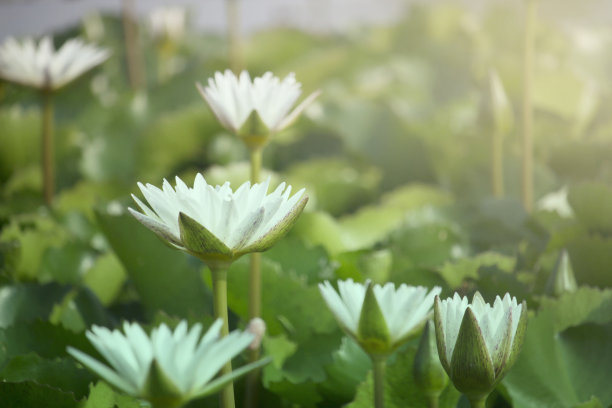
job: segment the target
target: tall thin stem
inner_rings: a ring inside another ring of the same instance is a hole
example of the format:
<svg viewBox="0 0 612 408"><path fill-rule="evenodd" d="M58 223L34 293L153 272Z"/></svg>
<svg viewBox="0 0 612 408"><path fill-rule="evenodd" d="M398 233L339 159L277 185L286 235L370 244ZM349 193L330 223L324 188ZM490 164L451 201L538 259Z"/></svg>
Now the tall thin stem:
<svg viewBox="0 0 612 408"><path fill-rule="evenodd" d="M140 48L137 41L138 31L134 15L134 0L123 0L122 20L124 32L124 37L128 77L131 88L135 90L142 88L145 82L145 78L144 69L141 62Z"/></svg>
<svg viewBox="0 0 612 408"><path fill-rule="evenodd" d="M224 337L229 334L228 312L227 299L227 268L219 267L211 267L213 290L213 304L215 319L220 318L224 321L221 331L221 336ZM220 408L235 408L234 391L232 381L222 389L220 396ZM231 359L225 365L221 370L222 375L230 374L232 371Z"/></svg>
<svg viewBox="0 0 612 408"><path fill-rule="evenodd" d="M536 0L525 0L524 52L523 67L523 104L522 108L523 136L522 156L523 154L522 173L522 197L524 206L528 212L531 212L533 205L533 180L534 176L533 171L533 108L532 99L534 44L535 40L535 28L537 16L537 7Z"/></svg>
<svg viewBox="0 0 612 408"><path fill-rule="evenodd" d="M43 187L43 193L45 204L50 207L54 194L54 139L53 141L54 120L53 95L51 91L42 91L43 106L42 129L42 165Z"/></svg>
<svg viewBox="0 0 612 408"><path fill-rule="evenodd" d="M250 256L249 307L248 312L249 320L261 316L261 253L252 253ZM246 389L245 408L255 408L257 405L257 388L260 370L254 370L248 374L246 382ZM250 147L251 183L253 184L259 182L262 163L263 146ZM249 363L259 360L259 349L255 349L249 351Z"/></svg>
<svg viewBox="0 0 612 408"><path fill-rule="evenodd" d="M430 394L432 395L428 395L428 400L429 408L438 408L439 404L439 394Z"/></svg>
<svg viewBox="0 0 612 408"><path fill-rule="evenodd" d="M230 69L237 75L244 66L242 58L240 34L240 13L239 0L226 0L227 10L228 48L229 46L228 56Z"/></svg>
<svg viewBox="0 0 612 408"><path fill-rule="evenodd" d="M501 131L497 129L494 129L492 139L492 169L491 177L493 196L497 198L502 198L504 195L504 186L503 163L503 139Z"/></svg>
<svg viewBox="0 0 612 408"><path fill-rule="evenodd" d="M386 358L378 356L374 357L372 357L373 365L374 389L374 408L384 408L384 391Z"/></svg>

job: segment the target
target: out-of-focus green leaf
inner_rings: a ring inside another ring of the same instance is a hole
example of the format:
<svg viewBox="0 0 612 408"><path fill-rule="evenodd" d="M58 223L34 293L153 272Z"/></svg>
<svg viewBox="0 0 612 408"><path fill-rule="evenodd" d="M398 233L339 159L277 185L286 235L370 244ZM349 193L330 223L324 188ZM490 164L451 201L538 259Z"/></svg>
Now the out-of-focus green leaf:
<svg viewBox="0 0 612 408"><path fill-rule="evenodd" d="M84 404L81 408L141 408L142 406L140 402L132 397L120 394L114 391L105 383L100 381L93 385L92 383L89 388L90 388L89 396Z"/></svg>
<svg viewBox="0 0 612 408"><path fill-rule="evenodd" d="M101 209L96 212L96 216L101 228L117 256L121 262L147 310L152 316L156 311L161 310L184 317L191 315L205 315L209 309L208 294L198 272L198 268L189 263L186 255L178 250L170 248L162 243L153 232L149 231L131 216L123 212L119 214L110 213Z"/></svg>
<svg viewBox="0 0 612 408"><path fill-rule="evenodd" d="M105 305L109 305L115 299L126 279L126 272L120 261L114 253L109 252L97 258L91 268L88 269L83 277L83 283L99 298L101 303Z"/></svg>
<svg viewBox="0 0 612 408"><path fill-rule="evenodd" d="M612 262L612 238L605 238L594 235L581 235L571 240L567 245L576 280L579 285L596 285L600 287L612 287L612 275L607 271Z"/></svg>
<svg viewBox="0 0 612 408"><path fill-rule="evenodd" d="M342 229L336 220L331 216L324 212L304 212L298 219L291 233L300 237L313 246L319 245L323 247L331 254L335 254L348 250L344 242L343 243Z"/></svg>
<svg viewBox="0 0 612 408"><path fill-rule="evenodd" d="M23 110L19 108L12 108L10 109L0 109L0 145L2 148L0 151L0 181L6 181L13 172L32 164L38 163L40 156L40 149L41 125L40 114L38 110Z"/></svg>
<svg viewBox="0 0 612 408"><path fill-rule="evenodd" d="M357 166L349 161L338 158L326 158L324 159L312 159L295 165L287 171L288 182L296 189L305 187L312 207L325 211L333 215L337 215L351 211L373 198L376 189L380 181L381 174L376 168L369 166Z"/></svg>
<svg viewBox="0 0 612 408"><path fill-rule="evenodd" d="M53 283L43 285L31 284L22 284L6 286L0 288L0 328L5 328L17 323L27 322L37 319L45 319L49 317L53 304L60 301L69 290L69 287L60 285Z"/></svg>
<svg viewBox="0 0 612 408"><path fill-rule="evenodd" d="M77 408L79 405L72 392L68 392L32 381L27 381L23 382L0 382L0 394L2 397L2 403L4 408L17 408L34 407L57 408Z"/></svg>
<svg viewBox="0 0 612 408"><path fill-rule="evenodd" d="M440 273L452 288L456 288L460 286L462 281L467 278L475 280L478 276L478 270L482 267L491 266L495 266L504 271L509 272L513 270L516 262L514 258L500 254L496 252L485 252L469 258L462 258L452 262L448 262L440 269Z"/></svg>
<svg viewBox="0 0 612 408"><path fill-rule="evenodd" d="M575 214L576 218L590 230L610 234L612 234L612 213L609 208L612 208L612 190L603 183L591 182L577 185L570 188L568 195L568 200Z"/></svg>
<svg viewBox="0 0 612 408"><path fill-rule="evenodd" d="M91 373L83 368L77 367L76 362L71 357L66 358L44 359L33 353L12 357L0 371L0 377L3 381L12 382L34 381L39 384L44 384L61 390L67 392L72 392L78 400L87 395L88 385L95 378Z"/></svg>
<svg viewBox="0 0 612 408"><path fill-rule="evenodd" d="M279 264L284 274L288 274L305 279L309 285L320 281L322 276L332 268L326 253L324 249L320 246L312 247L307 245L295 236L290 236L281 240L270 249L265 252L263 256Z"/></svg>

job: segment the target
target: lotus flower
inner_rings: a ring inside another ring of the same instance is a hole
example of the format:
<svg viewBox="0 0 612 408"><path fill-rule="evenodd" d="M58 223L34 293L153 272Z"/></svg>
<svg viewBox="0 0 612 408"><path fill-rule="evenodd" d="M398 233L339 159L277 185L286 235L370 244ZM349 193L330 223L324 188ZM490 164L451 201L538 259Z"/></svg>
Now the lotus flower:
<svg viewBox="0 0 612 408"><path fill-rule="evenodd" d="M219 371L226 363L249 346L254 337L251 333L235 331L223 338L219 338L222 322L219 318L202 337L202 326L198 323L188 330L187 323L183 320L173 332L164 324L154 329L149 337L137 323L124 323L123 332L95 326L85 334L91 343L107 361L107 365L76 349L68 346L68 353L85 366L97 374L110 384L122 392L149 401L153 407L180 407L190 400L214 393L227 383L253 369L267 363L267 359L235 370L232 374L215 377Z"/></svg>
<svg viewBox="0 0 612 408"><path fill-rule="evenodd" d="M440 361L457 389L466 395L471 401L484 399L489 394L513 364L517 357L521 347L527 322L527 308L525 302L518 304L516 299L507 294L502 298L497 296L492 306L485 302L478 291L472 299L472 303L468 304L467 296L462 298L455 293L454 297L441 301L437 296L434 304L437 345Z"/></svg>
<svg viewBox="0 0 612 408"><path fill-rule="evenodd" d="M291 112L290 111L301 93L301 84L296 81L293 73L286 76L282 81L270 72L266 72L263 76L257 77L252 81L247 71L242 71L238 78L229 69L222 73L217 71L213 78L208 79L208 86L204 87L200 84L196 85L202 96L223 126L242 137L248 142L263 142L270 134L284 129L297 119L303 110L321 93L317 91L311 94Z"/></svg>
<svg viewBox="0 0 612 408"><path fill-rule="evenodd" d="M37 46L31 38L27 38L20 43L13 38L6 39L0 47L0 77L17 83L43 90L57 90L90 69L103 62L108 58L109 54L107 50L88 44L77 38L68 40L59 50L55 50L51 38L47 36L42 39Z"/></svg>
<svg viewBox="0 0 612 408"><path fill-rule="evenodd" d="M441 288L435 287L431 290L421 286L417 287L402 284L397 289L393 283L388 283L383 286L379 285L372 285L369 281L364 284L354 282L351 278L345 281L338 281L338 293L333 287L329 281L319 284L319 289L328 306L343 329L361 345L367 353L386 355L403 343L424 324L432 309L434 297L441 292Z"/></svg>
<svg viewBox="0 0 612 408"><path fill-rule="evenodd" d="M202 175L197 174L193 188L187 187L180 178L176 178L175 189L164 179L162 190L150 184L145 185L137 183L148 204L146 205L134 195L132 197L144 213L128 208L132 215L172 246L186 251L198 257L209 264L216 262L230 262L247 253L264 251L269 248L289 230L303 209L308 199L303 189L291 196L291 186L279 185L274 192L268 195L269 181L252 185L248 182L242 184L234 193L228 183L215 187L208 185Z"/></svg>

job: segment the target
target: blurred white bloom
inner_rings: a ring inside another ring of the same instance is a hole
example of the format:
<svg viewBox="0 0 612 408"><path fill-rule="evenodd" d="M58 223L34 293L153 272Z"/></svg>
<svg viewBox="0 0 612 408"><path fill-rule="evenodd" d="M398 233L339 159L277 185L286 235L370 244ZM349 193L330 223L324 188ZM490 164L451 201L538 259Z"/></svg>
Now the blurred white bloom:
<svg viewBox="0 0 612 408"><path fill-rule="evenodd" d="M107 361L108 365L101 362L75 348L68 347L68 353L107 382L126 394L145 399L153 403L163 401L165 406L180 406L190 400L216 392L225 384L249 370L265 363L265 360L242 368L231 374L215 377L222 367L235 356L248 347L254 337L251 333L235 331L224 337L219 338L223 320L218 319L202 337L202 325L197 324L188 329L186 321L182 321L173 332L164 323L153 330L149 337L138 324L123 323L123 332L95 326L85 334L95 348Z"/></svg>
<svg viewBox="0 0 612 408"><path fill-rule="evenodd" d="M37 45L31 38L27 38L20 43L12 37L5 40L0 47L0 76L4 79L43 90L55 90L63 86L90 69L106 60L110 54L107 50L85 43L80 39L76 38L68 40L59 50L55 50L51 38L46 36Z"/></svg>
<svg viewBox="0 0 612 408"><path fill-rule="evenodd" d="M264 320L258 317L254 317L256 318L251 319L247 327L248 332L254 335L254 338L252 342L249 346L250 349L255 350L259 348L263 339L264 335L266 331L266 325Z"/></svg>
<svg viewBox="0 0 612 408"><path fill-rule="evenodd" d="M565 186L557 191L546 194L537 201L536 206L537 210L556 211L560 216L568 218L573 216L573 211L569 203L568 198L568 191L567 186Z"/></svg>
<svg viewBox="0 0 612 408"><path fill-rule="evenodd" d="M166 37L170 39L176 40L180 38L184 35L186 23L186 17L187 13L185 8L176 6L174 7L163 7L153 10L150 15L150 24L154 35L158 37Z"/></svg>
<svg viewBox="0 0 612 408"><path fill-rule="evenodd" d="M338 293L333 287L329 281L319 284L320 291L329 308L345 331L354 338L369 352L370 341L368 337L371 333L364 333L364 314L369 312L364 305L367 301L366 293L371 287L383 319L382 331L387 331L383 337L388 337L383 343L376 346L383 347L379 351L383 353L391 351L402 343L424 323L430 314L435 296L441 292L441 287L435 287L430 290L421 286L416 287L403 284L396 288L393 283L388 283L383 286L379 285L372 285L368 281L364 284L354 282L351 278L344 281L338 281Z"/></svg>
<svg viewBox="0 0 612 408"><path fill-rule="evenodd" d="M132 196L143 212L139 212L129 208L130 213L165 241L198 257L206 262L219 261L231 261L246 253L264 251L273 245L293 224L303 209L308 199L303 189L291 196L291 187L281 183L272 194L267 194L270 180L251 186L250 182L245 182L234 193L227 182L221 186L214 187L207 184L203 176L199 173L195 179L193 188L187 187L183 181L177 177L175 189L164 179L162 190L150 184L145 185L137 183L149 206L139 200L136 196Z"/></svg>
<svg viewBox="0 0 612 408"><path fill-rule="evenodd" d="M208 86L204 87L198 83L197 88L223 126L243 137L260 136L265 137L274 132L282 130L295 121L304 109L313 102L320 92L316 91L311 94L291 112L290 111L301 93L301 84L296 81L293 73L286 76L282 81L270 72L266 72L263 76L255 78L252 82L248 72L243 70L238 78L228 69L224 73L216 72L213 78L208 79ZM251 123L247 123L247 129L243 128L248 118Z"/></svg>
<svg viewBox="0 0 612 408"><path fill-rule="evenodd" d="M482 397L489 394L513 364L520 350L527 321L527 310L525 302L518 304L516 298L506 293L502 300L498 295L491 307L477 291L469 305L467 297L461 298L456 292L454 297L442 301L436 296L434 308L434 317L438 350L440 361L458 390L469 396Z"/></svg>

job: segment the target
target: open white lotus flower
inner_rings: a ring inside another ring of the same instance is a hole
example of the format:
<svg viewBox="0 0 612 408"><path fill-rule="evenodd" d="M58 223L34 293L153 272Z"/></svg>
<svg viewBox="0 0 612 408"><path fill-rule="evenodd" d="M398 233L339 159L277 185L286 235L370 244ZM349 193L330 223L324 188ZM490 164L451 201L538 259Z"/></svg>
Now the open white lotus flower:
<svg viewBox="0 0 612 408"><path fill-rule="evenodd" d="M430 289L420 286L416 287L403 284L396 288L393 283L388 283L383 286L379 285L372 285L369 281L364 284L349 279L344 281L338 281L338 293L329 281L319 284L320 291L328 306L343 329L361 345L370 355L384 355L389 353L406 341L425 323L431 312L434 298L441 290L440 286Z"/></svg>
<svg viewBox="0 0 612 408"><path fill-rule="evenodd" d="M180 407L190 400L211 394L221 389L225 384L255 368L264 365L269 360L261 360L233 371L231 374L215 377L222 367L235 356L247 348L255 337L250 333L237 330L224 337L219 337L223 322L219 318L202 337L202 325L196 324L188 329L186 321L181 321L173 332L164 323L153 330L150 336L136 323L124 323L123 332L95 326L85 334L95 348L108 361L107 365L75 348L68 347L67 351L77 360L119 390L127 394L149 401L153 407Z"/></svg>
<svg viewBox="0 0 612 408"><path fill-rule="evenodd" d="M5 40L0 47L0 77L21 84L43 90L55 90L60 88L90 69L103 62L108 58L109 54L108 50L84 43L81 39L75 38L67 41L56 52L51 37L45 36L37 45L32 38L25 38L21 43L11 37Z"/></svg>
<svg viewBox="0 0 612 408"><path fill-rule="evenodd" d="M294 122L304 109L314 101L320 92L316 91L311 94L291 112L290 111L301 93L301 84L297 82L293 73L286 76L282 81L270 72L266 72L262 77L256 77L252 82L248 71L242 71L238 78L229 69L223 73L217 71L213 78L208 79L208 86L204 87L198 83L196 85L202 96L206 101L223 126L242 137L249 143L265 143L266 138L272 133L282 130Z"/></svg>
<svg viewBox="0 0 612 408"><path fill-rule="evenodd" d="M471 399L480 399L489 394L513 364L519 353L522 344L527 321L527 308L525 302L518 304L516 298L507 294L501 299L498 295L491 307L477 291L469 305L467 297L461 298L456 292L454 297L442 301L436 296L434 308L434 317L438 350L440 361L457 389Z"/></svg>
<svg viewBox="0 0 612 408"><path fill-rule="evenodd" d="M137 183L149 206L145 204L133 195L132 197L144 213L129 208L131 214L165 241L200 258L210 266L217 262L230 262L247 253L264 251L269 248L283 236L294 223L308 201L303 189L290 196L292 188L282 183L271 194L267 194L270 180L251 186L250 182L243 183L234 193L228 182L221 186L214 187L207 184L203 176L199 173L195 179L193 188L188 187L180 178L176 177L176 188L172 188L169 182L164 179L162 190L150 184Z"/></svg>

